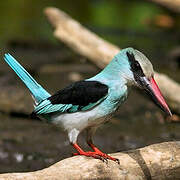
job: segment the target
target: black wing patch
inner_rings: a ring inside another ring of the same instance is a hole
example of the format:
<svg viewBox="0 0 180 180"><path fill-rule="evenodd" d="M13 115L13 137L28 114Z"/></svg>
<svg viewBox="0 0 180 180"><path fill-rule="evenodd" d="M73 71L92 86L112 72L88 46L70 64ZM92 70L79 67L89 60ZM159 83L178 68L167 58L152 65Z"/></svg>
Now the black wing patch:
<svg viewBox="0 0 180 180"><path fill-rule="evenodd" d="M69 104L82 106L86 106L91 103L95 103L96 102L105 96L108 92L108 86L105 85L97 81L80 81L76 82L59 91L47 99L54 105L55 104Z"/></svg>

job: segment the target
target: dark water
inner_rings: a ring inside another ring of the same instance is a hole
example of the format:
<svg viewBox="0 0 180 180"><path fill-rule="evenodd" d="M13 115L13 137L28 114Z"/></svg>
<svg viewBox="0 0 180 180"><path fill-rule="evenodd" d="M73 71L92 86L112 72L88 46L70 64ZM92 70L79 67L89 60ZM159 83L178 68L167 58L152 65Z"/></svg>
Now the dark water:
<svg viewBox="0 0 180 180"><path fill-rule="evenodd" d="M176 65L175 59L169 60L168 55L170 51L179 45L178 17L170 13L166 10L151 3L139 1L105 1L107 0L96 1L78 0L75 4L73 0L53 1L49 0L39 1L32 0L20 1L5 0L1 2L0 8L1 22L0 30L1 36L0 35L1 58L4 52L9 52L14 55L49 92L53 93L67 85L75 79L91 77L99 71L94 65L88 63L87 59L78 55L70 50L65 46L55 40L52 34L52 29L43 14L43 9L48 6L54 6L62 9L94 31L106 39L122 47L132 46L144 51L153 63L156 70L165 73L172 77L180 83L180 72ZM73 149L69 144L66 133L52 125L37 121L31 120L25 112L7 114L1 111L0 118L0 172L28 171L41 169L72 155ZM180 140L180 124L176 123L169 123L164 116L162 112L140 93L133 89L129 92L129 98L114 117L111 122L98 129L95 138L95 144L105 152L109 153L142 147L149 144L173 140ZM20 81L16 77L6 64L2 62L0 66L0 86L2 90L1 80L4 78L3 83L10 86L14 87L14 91L20 87L24 90L24 97L23 102L29 97L29 101L24 103L26 105L33 110L32 102L27 91ZM155 26L150 26L147 22L160 14L167 14L177 18L176 26L171 29L161 29ZM79 138L79 142L83 148L88 149L84 139L86 133L82 133Z"/></svg>

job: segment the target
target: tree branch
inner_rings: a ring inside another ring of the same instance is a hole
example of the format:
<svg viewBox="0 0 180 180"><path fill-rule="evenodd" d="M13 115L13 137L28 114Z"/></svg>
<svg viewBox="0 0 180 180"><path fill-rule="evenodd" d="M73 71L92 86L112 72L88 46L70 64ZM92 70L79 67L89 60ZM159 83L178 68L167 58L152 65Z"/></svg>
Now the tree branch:
<svg viewBox="0 0 180 180"><path fill-rule="evenodd" d="M119 179L133 180L141 180L148 179L146 180L157 179L178 179L180 176L180 141L176 142L168 142L157 144L151 145L140 149L124 152L112 154L112 156L118 158L120 161L120 165L112 161L108 161L108 163L102 162L101 160L89 158L83 156L79 156L68 158L57 163L45 169L33 172L19 173L13 173L1 174L0 177L1 180L58 180L62 179L71 180L71 179L75 180L84 179L82 180L91 179L110 179L115 180Z"/></svg>
<svg viewBox="0 0 180 180"><path fill-rule="evenodd" d="M102 68L107 64L108 64L113 57L114 55L118 53L120 49L116 46L104 40L88 30L79 23L66 14L60 10L56 8L46 8L45 13L49 21L53 26L55 28L54 35L56 38L62 41L75 51L80 54L86 57L94 63L99 67ZM167 100L169 105L174 112L180 113L180 85L165 75L156 72L155 77L163 93L163 94Z"/></svg>
<svg viewBox="0 0 180 180"><path fill-rule="evenodd" d="M177 13L180 13L180 0L148 0L154 2L168 9Z"/></svg>

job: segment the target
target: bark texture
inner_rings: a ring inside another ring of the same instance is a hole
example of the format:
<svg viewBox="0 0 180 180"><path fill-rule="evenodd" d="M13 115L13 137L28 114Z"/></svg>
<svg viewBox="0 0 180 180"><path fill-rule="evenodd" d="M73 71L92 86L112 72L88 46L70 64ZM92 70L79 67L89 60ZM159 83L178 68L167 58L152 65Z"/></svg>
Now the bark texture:
<svg viewBox="0 0 180 180"><path fill-rule="evenodd" d="M143 148L135 150L125 152L110 154L114 157L119 158L120 162L120 165L112 161L109 161L106 163L99 160L81 156L72 157L61 161L45 169L33 172L19 173L9 173L0 175L0 180L66 180L93 179L130 180L176 180L180 178L180 141L176 142L168 142L147 146Z"/></svg>
<svg viewBox="0 0 180 180"><path fill-rule="evenodd" d="M99 67L102 68L109 63L112 58L116 54L120 51L120 48L104 40L92 32L91 32L84 27L78 22L73 19L69 16L60 10L56 8L52 8L50 7L45 9L45 13L49 21L53 26L55 28L54 35L56 38L62 41L75 51L80 54L86 57L93 62ZM168 77L166 75L155 72L155 77L161 90L162 90L163 94L167 100L169 105L174 112L179 113L180 113L180 85L176 82Z"/></svg>

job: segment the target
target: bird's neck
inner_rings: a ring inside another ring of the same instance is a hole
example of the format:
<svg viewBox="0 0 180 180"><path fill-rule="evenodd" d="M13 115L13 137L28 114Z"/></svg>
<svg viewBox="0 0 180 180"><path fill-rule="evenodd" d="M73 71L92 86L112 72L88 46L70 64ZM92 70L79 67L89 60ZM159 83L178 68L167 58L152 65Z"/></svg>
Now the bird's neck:
<svg viewBox="0 0 180 180"><path fill-rule="evenodd" d="M90 79L97 80L108 85L112 85L112 83L118 84L122 86L127 86L129 84L129 80L132 76L130 69L129 71L129 66L122 61L122 64L118 64L120 63L118 62L115 57L102 71L92 78Z"/></svg>

